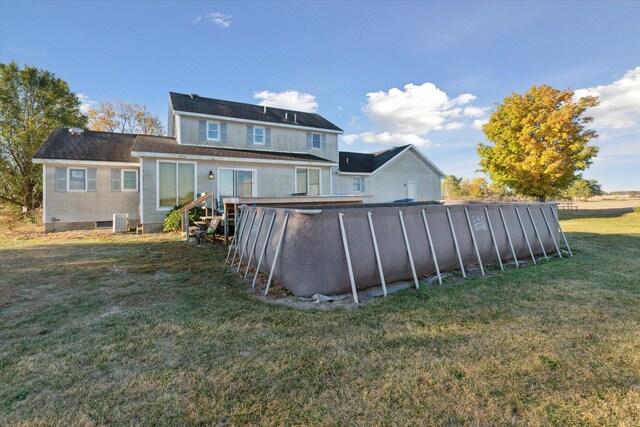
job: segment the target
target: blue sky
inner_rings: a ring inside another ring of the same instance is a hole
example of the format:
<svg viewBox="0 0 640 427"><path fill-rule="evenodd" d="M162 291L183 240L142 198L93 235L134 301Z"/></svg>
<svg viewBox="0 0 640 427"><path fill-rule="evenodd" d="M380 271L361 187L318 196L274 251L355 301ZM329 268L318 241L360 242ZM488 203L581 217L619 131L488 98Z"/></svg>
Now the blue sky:
<svg viewBox="0 0 640 427"><path fill-rule="evenodd" d="M369 152L414 141L445 173L469 177L477 174L476 144L487 141L479 128L496 103L513 92L523 92L533 85L545 84L600 95L604 103L593 112L601 154L584 176L598 179L607 190L640 189L640 2L570 2L566 1L510 2L266 2L176 2L22 1L0 0L0 61L33 65L54 72L88 103L105 100L143 103L166 122L168 91L197 93L203 96L317 111L346 131L341 140L341 150Z"/></svg>

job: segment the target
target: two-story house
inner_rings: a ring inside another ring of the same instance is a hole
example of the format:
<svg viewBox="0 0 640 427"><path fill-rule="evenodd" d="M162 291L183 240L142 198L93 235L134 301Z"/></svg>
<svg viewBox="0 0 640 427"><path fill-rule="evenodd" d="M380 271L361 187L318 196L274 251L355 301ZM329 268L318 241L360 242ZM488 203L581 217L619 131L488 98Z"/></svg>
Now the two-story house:
<svg viewBox="0 0 640 427"><path fill-rule="evenodd" d="M220 201L226 197L237 197L362 195L364 201L386 202L398 199L435 200L440 199L440 180L443 174L414 146L400 147L374 154L338 153L338 137L342 130L318 114L309 113L181 94L171 92L169 98L168 137L63 129L55 130L34 156L35 161L43 164L43 221L47 231L55 229L91 228L110 224L114 213L128 213L130 222L142 225L145 232L160 231L167 213L177 205L192 201L201 193L215 193Z"/></svg>

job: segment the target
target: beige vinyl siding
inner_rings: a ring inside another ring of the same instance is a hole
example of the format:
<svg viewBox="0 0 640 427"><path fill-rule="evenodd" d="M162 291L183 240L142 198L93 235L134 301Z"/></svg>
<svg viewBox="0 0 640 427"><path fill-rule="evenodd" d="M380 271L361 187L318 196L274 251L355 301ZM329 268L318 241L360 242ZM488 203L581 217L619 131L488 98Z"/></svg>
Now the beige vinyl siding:
<svg viewBox="0 0 640 427"><path fill-rule="evenodd" d="M223 147L291 152L308 153L336 162L338 158L338 141L337 134L318 131L313 132L324 134L326 139L326 149L307 149L307 130L286 128L271 125L267 123L252 126L265 127L271 128L271 146L247 143L247 124L228 121L224 121L227 125L227 142L213 141L199 141L199 120L206 119L180 115L181 131L181 144L216 146ZM221 120L210 120L219 122Z"/></svg>
<svg viewBox="0 0 640 427"><path fill-rule="evenodd" d="M374 196L372 202L377 203L382 203L391 202L395 200L407 198L407 187L405 184L410 181L416 182L417 186L417 200L422 201L441 200L441 177L415 153L410 149L392 160L391 162L370 176L365 185L366 192Z"/></svg>
<svg viewBox="0 0 640 427"><path fill-rule="evenodd" d="M333 194L336 195L363 194L371 194L369 190L369 183L370 177L363 175L356 176L348 175L342 175L338 174L333 176ZM353 178L357 177L363 177L365 182L364 187L364 191L359 193L353 192Z"/></svg>
<svg viewBox="0 0 640 427"><path fill-rule="evenodd" d="M385 203L407 198L407 182L416 182L417 201L424 201L441 200L441 179L437 172L427 164L412 150L408 150L377 171L371 175L364 175L364 192L359 194L371 195L374 197L368 202L377 203ZM353 178L358 175L343 175L339 174L333 176L333 190L335 195L353 194Z"/></svg>
<svg viewBox="0 0 640 427"><path fill-rule="evenodd" d="M44 170L46 185L45 189L46 195L44 210L44 223L52 223L52 218L56 218L61 222L81 222L112 221L114 213L128 213L131 220L138 220L139 192L111 192L111 167L107 166L77 165L69 162L68 164L44 164ZM96 191L56 191L56 167L87 168L96 168ZM126 169L138 169L138 164L133 164ZM123 166L118 166L119 170Z"/></svg>
<svg viewBox="0 0 640 427"><path fill-rule="evenodd" d="M256 171L253 179L257 179L255 196L288 196L295 192L295 167L304 167L304 162L297 165L270 164L246 162L230 162L199 160L192 160L197 162L196 175L197 193L218 193L219 170L223 168L230 169L248 169ZM156 170L157 160L164 161L184 161L180 160L149 158L145 157L142 162L143 187L143 224L158 224L163 222L168 212L167 210L157 210ZM330 195L330 167L321 167L321 187L323 195ZM214 174L213 181L208 177L211 170Z"/></svg>

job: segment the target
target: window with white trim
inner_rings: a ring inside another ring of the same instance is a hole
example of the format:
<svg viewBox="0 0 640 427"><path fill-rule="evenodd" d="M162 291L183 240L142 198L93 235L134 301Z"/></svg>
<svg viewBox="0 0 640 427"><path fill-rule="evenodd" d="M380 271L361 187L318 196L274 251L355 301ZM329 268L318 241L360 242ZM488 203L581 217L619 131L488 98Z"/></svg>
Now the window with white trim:
<svg viewBox="0 0 640 427"><path fill-rule="evenodd" d="M317 133L312 133L312 148L317 149L321 149L321 134Z"/></svg>
<svg viewBox="0 0 640 427"><path fill-rule="evenodd" d="M138 170L132 169L128 170L123 168L122 172L121 181L122 184L121 191L125 192L127 191L131 191L133 192L138 191Z"/></svg>
<svg viewBox="0 0 640 427"><path fill-rule="evenodd" d="M169 209L179 205L185 204L195 200L195 171L196 165L193 163L171 162L158 162L158 207L161 209Z"/></svg>
<svg viewBox="0 0 640 427"><path fill-rule="evenodd" d="M363 182L364 178L362 177L353 177L352 182L352 191L356 193L359 193L363 191Z"/></svg>
<svg viewBox="0 0 640 427"><path fill-rule="evenodd" d="M220 123L216 122L209 122L211 121L207 122L207 140L218 141L220 140Z"/></svg>
<svg viewBox="0 0 640 427"><path fill-rule="evenodd" d="M265 128L263 127L254 127L253 130L254 131L253 140L254 144L265 144Z"/></svg>
<svg viewBox="0 0 640 427"><path fill-rule="evenodd" d="M296 193L300 193L305 194L309 196L315 196L320 195L320 169L316 168L296 168Z"/></svg>
<svg viewBox="0 0 640 427"><path fill-rule="evenodd" d="M87 168L68 168L68 191L87 191Z"/></svg>

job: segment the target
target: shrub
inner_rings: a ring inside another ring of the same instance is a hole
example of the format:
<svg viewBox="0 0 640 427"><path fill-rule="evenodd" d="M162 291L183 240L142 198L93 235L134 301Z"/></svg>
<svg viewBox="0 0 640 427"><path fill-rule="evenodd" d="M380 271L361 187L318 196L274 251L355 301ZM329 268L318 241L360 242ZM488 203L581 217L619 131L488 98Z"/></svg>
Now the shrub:
<svg viewBox="0 0 640 427"><path fill-rule="evenodd" d="M640 205L639 207L635 207L634 212L635 210L635 213L640 215Z"/></svg>
<svg viewBox="0 0 640 427"><path fill-rule="evenodd" d="M180 205L171 210L167 216L164 221L163 230L165 232L173 232L182 230L182 216L178 211L185 205ZM189 225L194 225L195 221L197 221L201 218L204 213L204 209L200 207L196 206L189 211Z"/></svg>

